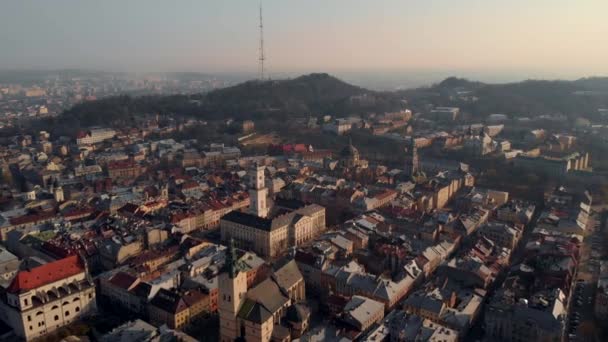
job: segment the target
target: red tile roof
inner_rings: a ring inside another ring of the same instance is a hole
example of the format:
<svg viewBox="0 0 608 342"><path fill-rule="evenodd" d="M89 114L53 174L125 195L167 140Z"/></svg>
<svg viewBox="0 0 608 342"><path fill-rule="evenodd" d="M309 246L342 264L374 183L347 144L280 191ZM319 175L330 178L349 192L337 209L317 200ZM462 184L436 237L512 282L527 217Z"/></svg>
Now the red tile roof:
<svg viewBox="0 0 608 342"><path fill-rule="evenodd" d="M132 168L136 166L137 166L135 162L134 161L129 159L124 159L126 160L120 160L110 161L107 166L108 170L115 170L119 169Z"/></svg>
<svg viewBox="0 0 608 342"><path fill-rule="evenodd" d="M134 284L138 279L135 277L127 273L123 272L117 272L109 281L110 283L117 287L121 288L125 290L129 290Z"/></svg>
<svg viewBox="0 0 608 342"><path fill-rule="evenodd" d="M27 214L22 216L10 218L9 223L16 226L19 225L33 223L41 221L48 220L56 216L55 212L51 211L52 212L43 212Z"/></svg>
<svg viewBox="0 0 608 342"><path fill-rule="evenodd" d="M76 254L65 258L36 267L30 270L19 271L7 289L7 292L14 293L31 290L50 283L73 276L84 271L84 267L80 259Z"/></svg>

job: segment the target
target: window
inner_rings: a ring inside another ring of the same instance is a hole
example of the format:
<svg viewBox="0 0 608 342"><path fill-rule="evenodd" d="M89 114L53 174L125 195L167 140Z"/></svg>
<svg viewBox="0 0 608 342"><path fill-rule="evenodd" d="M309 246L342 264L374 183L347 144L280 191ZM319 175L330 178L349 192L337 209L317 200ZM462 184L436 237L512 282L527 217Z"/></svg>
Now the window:
<svg viewBox="0 0 608 342"><path fill-rule="evenodd" d="M55 321L58 321L59 320L59 316L57 315L55 315L54 318Z"/></svg>
<svg viewBox="0 0 608 342"><path fill-rule="evenodd" d="M27 317L28 322L31 322L31 317L29 314Z"/></svg>
<svg viewBox="0 0 608 342"><path fill-rule="evenodd" d="M91 299L93 295L92 293L89 293L88 297L90 298L88 299Z"/></svg>
<svg viewBox="0 0 608 342"><path fill-rule="evenodd" d="M75 309L76 312L79 312L80 310L79 306L78 308L77 306Z"/></svg>
<svg viewBox="0 0 608 342"><path fill-rule="evenodd" d="M29 327L29 330L33 330L33 326L31 324Z"/></svg>
<svg viewBox="0 0 608 342"><path fill-rule="evenodd" d="M26 299L28 298L24 299L24 305L26 305L27 307L28 303L28 299Z"/></svg>
<svg viewBox="0 0 608 342"><path fill-rule="evenodd" d="M58 307L59 306L55 305L50 309L53 310L58 309Z"/></svg>
<svg viewBox="0 0 608 342"><path fill-rule="evenodd" d="M67 317L70 315L69 311L65 311L65 312L64 316Z"/></svg>

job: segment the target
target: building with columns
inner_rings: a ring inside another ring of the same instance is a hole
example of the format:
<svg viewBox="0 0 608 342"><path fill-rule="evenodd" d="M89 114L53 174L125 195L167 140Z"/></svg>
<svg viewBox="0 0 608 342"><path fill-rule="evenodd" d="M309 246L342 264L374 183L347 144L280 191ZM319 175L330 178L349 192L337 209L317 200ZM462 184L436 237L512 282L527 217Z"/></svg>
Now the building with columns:
<svg viewBox="0 0 608 342"><path fill-rule="evenodd" d="M221 218L220 225L221 238L224 242L233 239L238 248L253 251L260 256L273 258L281 255L286 252L289 247L296 247L319 236L326 229L325 208L316 204L312 204L272 218L259 217L255 215L236 211L231 212Z"/></svg>
<svg viewBox="0 0 608 342"><path fill-rule="evenodd" d="M12 328L16 336L27 341L44 336L85 316L90 315L96 312L95 286L93 281L89 276L86 266L79 256L73 255L62 259L33 267L27 267L23 270L19 271L8 287L0 289L0 319Z"/></svg>

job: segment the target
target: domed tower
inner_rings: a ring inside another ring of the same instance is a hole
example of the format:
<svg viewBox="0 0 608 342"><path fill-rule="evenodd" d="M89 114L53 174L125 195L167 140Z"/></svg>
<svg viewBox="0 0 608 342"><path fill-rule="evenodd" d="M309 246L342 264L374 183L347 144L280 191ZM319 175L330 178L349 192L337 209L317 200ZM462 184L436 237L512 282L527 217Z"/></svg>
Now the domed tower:
<svg viewBox="0 0 608 342"><path fill-rule="evenodd" d="M344 148L340 153L340 160L343 167L349 169L359 166L360 156L358 149L354 147L351 140L349 140L349 145Z"/></svg>
<svg viewBox="0 0 608 342"><path fill-rule="evenodd" d="M408 152L410 156L407 156L406 166L405 167L405 171L408 176L413 176L419 172L419 160L417 151L417 147L413 138L411 140L406 148L406 152Z"/></svg>
<svg viewBox="0 0 608 342"><path fill-rule="evenodd" d="M420 183L424 181L426 177L425 173L420 169L418 153L417 152L417 147L414 140L412 138L405 150L409 154L406 158L405 173L410 179L416 183Z"/></svg>
<svg viewBox="0 0 608 342"><path fill-rule="evenodd" d="M57 179L55 179L52 186L53 190L53 195L56 202L59 203L64 202L65 198L64 197L64 193L63 189L58 182Z"/></svg>

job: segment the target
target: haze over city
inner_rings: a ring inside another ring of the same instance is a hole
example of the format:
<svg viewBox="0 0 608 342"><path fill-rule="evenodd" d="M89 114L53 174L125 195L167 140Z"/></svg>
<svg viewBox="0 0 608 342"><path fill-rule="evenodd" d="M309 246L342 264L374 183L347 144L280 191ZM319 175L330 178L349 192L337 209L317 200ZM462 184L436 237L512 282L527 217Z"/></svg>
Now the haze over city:
<svg viewBox="0 0 608 342"><path fill-rule="evenodd" d="M0 342L162 342L599 342L608 341L608 137L608 0L206 0L15 0L0 4Z"/></svg>
<svg viewBox="0 0 608 342"><path fill-rule="evenodd" d="M270 74L298 74L317 71L332 72L384 72L426 76L457 74L495 81L531 78L574 78L608 73L608 45L604 43L608 33L608 2L602 0L574 1L565 0L459 1L336 0L290 1L267 0L263 2L267 64ZM54 1L12 1L3 3L0 13L0 45L2 49L0 69L50 69L77 68L116 71L256 72L258 47L258 1L252 1L105 1L89 2L58 0Z"/></svg>

